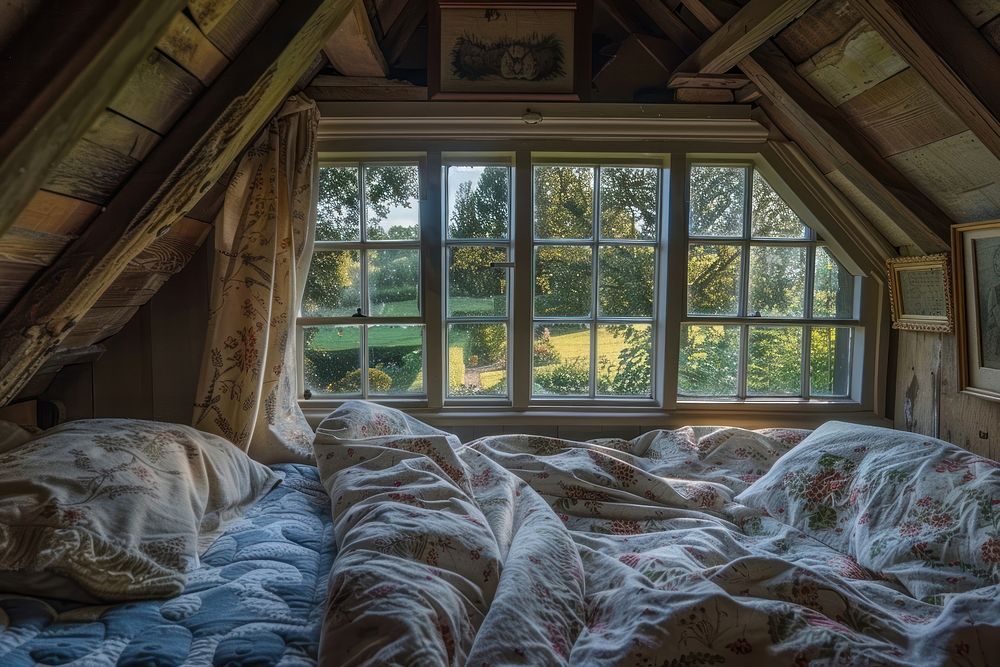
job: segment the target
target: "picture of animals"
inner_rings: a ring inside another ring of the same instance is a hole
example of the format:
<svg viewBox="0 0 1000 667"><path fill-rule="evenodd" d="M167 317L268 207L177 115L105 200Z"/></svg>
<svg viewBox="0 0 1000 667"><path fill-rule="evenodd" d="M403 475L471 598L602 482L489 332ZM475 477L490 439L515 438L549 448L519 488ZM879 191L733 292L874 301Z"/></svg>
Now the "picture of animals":
<svg viewBox="0 0 1000 667"><path fill-rule="evenodd" d="M469 5L449 6L442 2L440 9L440 41L432 49L439 49L440 81L437 91L444 94L499 94L504 96L571 95L575 93L574 64L576 5L568 4L565 9L552 7L551 3L540 9L511 5Z"/></svg>

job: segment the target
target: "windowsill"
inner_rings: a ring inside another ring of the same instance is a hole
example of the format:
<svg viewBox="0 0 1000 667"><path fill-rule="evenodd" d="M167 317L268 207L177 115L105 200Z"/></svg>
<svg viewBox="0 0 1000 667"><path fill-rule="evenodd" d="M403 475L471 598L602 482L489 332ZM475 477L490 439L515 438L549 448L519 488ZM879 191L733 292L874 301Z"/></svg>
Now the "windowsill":
<svg viewBox="0 0 1000 667"><path fill-rule="evenodd" d="M751 428L780 427L813 428L828 420L840 420L891 427L891 422L851 400L749 399L745 401L680 401L672 408L604 405L567 406L545 405L519 411L509 406L485 405L453 405L436 409L411 401L404 402L384 401L385 405L398 408L417 418L437 426L468 426L487 425L500 426L581 425L640 425L652 428L691 425L730 425ZM339 405L339 401L302 400L300 405L310 424L315 426Z"/></svg>

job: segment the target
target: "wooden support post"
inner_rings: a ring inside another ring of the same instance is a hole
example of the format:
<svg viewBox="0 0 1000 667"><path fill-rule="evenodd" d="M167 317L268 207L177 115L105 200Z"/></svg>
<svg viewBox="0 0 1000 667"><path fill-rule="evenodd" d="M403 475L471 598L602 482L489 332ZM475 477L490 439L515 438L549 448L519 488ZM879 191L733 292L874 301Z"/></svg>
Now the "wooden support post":
<svg viewBox="0 0 1000 667"><path fill-rule="evenodd" d="M0 324L0 405L6 404L57 349L69 333L133 259L186 214L234 160L279 107L294 84L350 8L350 0L285 0L259 33L153 151L106 208L61 258L43 274Z"/></svg>
<svg viewBox="0 0 1000 667"><path fill-rule="evenodd" d="M1000 70L1000 55L953 3L934 0L852 0L852 4L881 35L931 86L992 153L1000 158L1000 86L997 81Z"/></svg>
<svg viewBox="0 0 1000 667"><path fill-rule="evenodd" d="M45 2L31 21L13 38L0 59L0 79L3 83L4 102L0 107L0 235L6 230L39 189L52 167L63 158L84 134L130 76L137 63L147 56L173 18L184 6L184 0L89 0L85 2Z"/></svg>

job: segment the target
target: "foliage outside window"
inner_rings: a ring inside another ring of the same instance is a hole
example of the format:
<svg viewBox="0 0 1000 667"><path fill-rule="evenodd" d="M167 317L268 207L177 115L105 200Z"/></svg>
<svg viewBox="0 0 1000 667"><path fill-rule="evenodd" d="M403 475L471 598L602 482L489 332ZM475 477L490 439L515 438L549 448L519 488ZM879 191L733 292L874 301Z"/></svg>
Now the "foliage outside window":
<svg viewBox="0 0 1000 667"><path fill-rule="evenodd" d="M843 398L851 395L852 362L858 326L854 297L855 280L752 165L695 164L689 171L689 198L687 288L687 319L681 326L678 394L685 397L798 397Z"/></svg>
<svg viewBox="0 0 1000 667"><path fill-rule="evenodd" d="M660 168L649 167L554 164L533 167L533 285L532 395L536 397L623 397L653 399L653 346L660 191Z"/></svg>
<svg viewBox="0 0 1000 667"><path fill-rule="evenodd" d="M303 338L303 383L308 396L337 396L424 395L424 328L422 316L420 250L419 165L364 163L331 164L320 167L315 248L304 293L299 322Z"/></svg>

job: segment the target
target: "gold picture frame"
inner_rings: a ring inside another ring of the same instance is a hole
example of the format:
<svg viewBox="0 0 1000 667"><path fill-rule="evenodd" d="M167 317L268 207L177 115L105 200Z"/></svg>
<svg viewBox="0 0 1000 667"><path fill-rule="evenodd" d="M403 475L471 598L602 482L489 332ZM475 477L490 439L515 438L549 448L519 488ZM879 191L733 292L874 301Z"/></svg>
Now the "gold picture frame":
<svg viewBox="0 0 1000 667"><path fill-rule="evenodd" d="M887 260L892 322L893 328L901 330L950 333L954 330L954 317L952 305L951 272L947 253L917 257L900 257Z"/></svg>
<svg viewBox="0 0 1000 667"><path fill-rule="evenodd" d="M952 227L953 269L957 317L959 388L963 392L994 401L1000 401L1000 220L960 224Z"/></svg>

